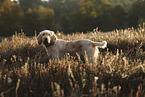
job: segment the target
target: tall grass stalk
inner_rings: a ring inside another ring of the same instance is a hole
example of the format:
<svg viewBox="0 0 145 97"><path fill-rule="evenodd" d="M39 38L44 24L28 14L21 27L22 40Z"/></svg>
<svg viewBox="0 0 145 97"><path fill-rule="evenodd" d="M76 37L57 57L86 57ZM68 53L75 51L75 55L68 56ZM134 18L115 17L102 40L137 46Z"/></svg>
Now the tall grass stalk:
<svg viewBox="0 0 145 97"><path fill-rule="evenodd" d="M23 33L14 35L9 39L3 39L0 43L0 92L1 96L7 97L11 96L12 97L16 96L23 97L29 96L38 97L42 96L46 97L46 96L50 97L55 96L61 97L76 96L80 97L83 96L89 96L93 97L96 96L100 97L109 96L127 97L130 96L143 97L145 94L145 89L142 87L145 87L145 60L144 62L145 56L145 30L144 26L137 29L131 28L126 29L122 30L116 30L111 32L105 33L100 32L96 29L87 33L75 33L67 35L60 32L55 33L59 38L67 40L85 39L89 39L95 41L102 41L106 40L108 44L106 49L100 49L100 54L95 65L87 61L84 64L79 55L77 55L77 59L73 57L68 54L66 58L62 58L58 60L49 59L45 51L42 47L38 45L36 39L36 35L32 38L26 37ZM8 78L12 79L12 83L8 83Z"/></svg>

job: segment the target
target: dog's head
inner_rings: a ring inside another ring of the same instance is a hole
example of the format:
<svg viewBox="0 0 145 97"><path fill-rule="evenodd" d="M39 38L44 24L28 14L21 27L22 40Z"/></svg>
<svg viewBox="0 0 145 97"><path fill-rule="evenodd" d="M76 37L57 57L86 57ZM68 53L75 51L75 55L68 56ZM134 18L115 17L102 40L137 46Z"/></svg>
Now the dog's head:
<svg viewBox="0 0 145 97"><path fill-rule="evenodd" d="M37 37L37 40L40 45L42 44L46 46L47 47L55 44L56 40L57 40L57 36L55 35L53 31L47 30L43 30L45 31L41 31Z"/></svg>

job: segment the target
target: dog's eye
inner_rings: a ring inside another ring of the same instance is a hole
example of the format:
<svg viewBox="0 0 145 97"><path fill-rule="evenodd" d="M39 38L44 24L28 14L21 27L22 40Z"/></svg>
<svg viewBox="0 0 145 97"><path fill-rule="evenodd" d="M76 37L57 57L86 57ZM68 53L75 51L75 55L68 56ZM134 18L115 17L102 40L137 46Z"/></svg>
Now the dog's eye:
<svg viewBox="0 0 145 97"><path fill-rule="evenodd" d="M41 35L50 35L50 33L44 33Z"/></svg>

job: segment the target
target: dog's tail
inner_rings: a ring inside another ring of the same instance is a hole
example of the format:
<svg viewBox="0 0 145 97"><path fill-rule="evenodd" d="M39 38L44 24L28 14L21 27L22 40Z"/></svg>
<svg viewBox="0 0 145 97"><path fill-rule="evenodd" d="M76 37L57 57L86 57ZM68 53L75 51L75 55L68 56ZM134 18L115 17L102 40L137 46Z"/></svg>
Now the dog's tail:
<svg viewBox="0 0 145 97"><path fill-rule="evenodd" d="M105 41L101 42L93 42L93 46L97 47L104 48L107 46L107 42Z"/></svg>

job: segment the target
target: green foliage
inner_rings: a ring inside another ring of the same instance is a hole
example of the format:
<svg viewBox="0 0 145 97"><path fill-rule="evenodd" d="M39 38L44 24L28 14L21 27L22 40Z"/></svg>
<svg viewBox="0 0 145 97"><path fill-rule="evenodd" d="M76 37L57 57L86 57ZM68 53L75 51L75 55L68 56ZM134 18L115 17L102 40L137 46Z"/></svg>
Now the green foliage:
<svg viewBox="0 0 145 97"><path fill-rule="evenodd" d="M65 18L66 16L64 18L64 14L65 16L66 14L68 19L69 18L71 21L72 17L72 12L78 9L76 8L79 8L79 1L81 0L49 0L49 2L45 4L44 5L44 6L49 8L54 9L55 15L55 21L58 26L58 29L61 30L67 29L67 27L65 27L64 28L64 23L60 23L63 21L66 22L65 26L66 24L67 26L67 20L65 21ZM71 22L72 21L68 22L71 23ZM69 33L71 31L70 29Z"/></svg>
<svg viewBox="0 0 145 97"><path fill-rule="evenodd" d="M10 31L13 32L17 31L21 29L21 20L22 20L24 16L23 11L20 7L20 5L15 3L8 0L5 0L1 6L0 7L0 27L1 31L0 35L4 36L5 35L6 37L6 35L10 35L9 31L10 33ZM2 34L4 33L4 35Z"/></svg>
<svg viewBox="0 0 145 97"><path fill-rule="evenodd" d="M40 50L43 50L42 47L37 44L36 37L30 38L26 37L23 33L19 34L13 35L10 40L4 39L0 42L0 95L6 97L15 97L16 95L22 97L30 96L34 97L45 96L43 97L49 96L47 97L56 96L73 96L77 97L84 96L97 97L95 96L124 97L132 96L135 97L143 97L145 94L145 61L145 27L141 27L137 29L131 28L123 30L117 30L107 33L103 33L95 29L91 31L86 34L82 33L75 33L66 35L59 32L55 34L59 37L57 38L68 40L85 39L89 39L95 41L101 41L106 40L108 44L106 50L100 50L100 55L98 59L97 64L88 63L84 63L80 60L76 60L68 55L68 57L57 60L48 59L45 51L40 54Z"/></svg>
<svg viewBox="0 0 145 97"><path fill-rule="evenodd" d="M25 32L29 35L34 35L34 32L37 31L43 30L46 29L55 30L55 24L54 17L54 13L53 9L46 8L42 6L41 7L40 5L38 9L30 9L26 12L24 17L25 17L23 21L23 28Z"/></svg>
<svg viewBox="0 0 145 97"><path fill-rule="evenodd" d="M130 18L130 23L129 23L131 26L138 27L139 24L143 24L144 21L145 23L145 12L144 14L145 8L145 1L143 0L139 0L135 2L134 2L130 11L130 16L129 20Z"/></svg>
<svg viewBox="0 0 145 97"><path fill-rule="evenodd" d="M110 4L104 0L90 0L92 1L81 0L80 11L82 15L87 16L91 18L91 17L94 18L95 18L103 14L104 10L108 9L110 6Z"/></svg>
<svg viewBox="0 0 145 97"><path fill-rule="evenodd" d="M19 0L20 4L20 5L24 11L26 11L30 8L33 9L37 8L36 9L41 5L42 5L42 1L40 0Z"/></svg>
<svg viewBox="0 0 145 97"><path fill-rule="evenodd" d="M72 21L69 17L68 15L64 14L61 16L61 23L60 24L62 28L61 30L65 33L70 34L70 31L72 31L72 25L71 21Z"/></svg>
<svg viewBox="0 0 145 97"><path fill-rule="evenodd" d="M39 31L45 29L55 30L55 22L54 17L55 13L54 13L53 9L42 7L44 6L40 6L36 8L34 6L28 10L27 11L23 8L21 4L15 3L9 0L5 0L0 7L0 29L1 27L0 35L3 36L8 36L13 35L16 31L20 32L22 28L26 33L28 35L34 35L35 31ZM32 0L31 0L26 3L32 3L32 1ZM36 0L33 1L33 2L37 3L36 2ZM22 2L27 2L25 1L19 1ZM23 9L23 10L21 9L22 7ZM23 11L24 10L24 13Z"/></svg>
<svg viewBox="0 0 145 97"><path fill-rule="evenodd" d="M119 3L123 4L124 8L125 7L128 11L132 5L132 3L133 3L138 0L108 0L109 2L114 4Z"/></svg>
<svg viewBox="0 0 145 97"><path fill-rule="evenodd" d="M54 30L59 30L65 32L63 33L82 32L86 32L92 30L98 26L99 30L106 31L111 31L115 29L124 29L128 27L133 27L137 28L139 24L143 24L145 22L144 7L144 1L140 0L132 0L133 1L127 0L75 0L53 0L45 1L45 2L41 0L19 0L19 2L13 1L15 2L11 2L10 0L1 0L0 3L0 26L1 30L0 32L2 36L11 35L16 31L20 32L21 29L23 29L27 35L33 35L36 31L38 32L41 30L47 29ZM135 1L137 2L133 3L134 1ZM132 3L134 4L131 6Z"/></svg>
<svg viewBox="0 0 145 97"><path fill-rule="evenodd" d="M95 27L99 27L100 30L104 31L108 31L113 30L117 28L119 29L120 28L125 28L127 23L127 14L124 8L120 5L111 5L109 2L101 0L95 1L97 0L91 1L93 0L89 1L81 0L81 5L79 9L75 12L74 11L72 22L72 26L71 26L73 31L75 32L76 31L81 31L79 32L83 31L85 32L89 30L93 30Z"/></svg>
<svg viewBox="0 0 145 97"><path fill-rule="evenodd" d="M2 4L4 0L0 0L0 6Z"/></svg>
<svg viewBox="0 0 145 97"><path fill-rule="evenodd" d="M117 5L113 7L107 10L106 10L104 14L100 16L98 20L100 25L98 26L101 30L106 31L111 31L113 29L117 29L115 28L120 29L124 29L127 25L127 15L128 15L124 8L122 6L118 5Z"/></svg>

